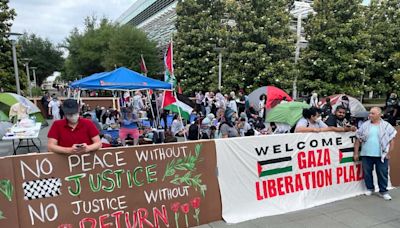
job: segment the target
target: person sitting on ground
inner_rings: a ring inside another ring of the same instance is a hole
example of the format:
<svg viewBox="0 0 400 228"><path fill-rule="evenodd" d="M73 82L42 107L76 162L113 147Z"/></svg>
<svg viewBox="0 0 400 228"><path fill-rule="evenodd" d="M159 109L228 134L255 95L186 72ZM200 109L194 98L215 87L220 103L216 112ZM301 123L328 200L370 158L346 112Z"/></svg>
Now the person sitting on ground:
<svg viewBox="0 0 400 228"><path fill-rule="evenodd" d="M100 131L102 130L100 123L96 120L92 118L92 115L88 112L87 112L83 114L83 118L85 118L93 122L97 129Z"/></svg>
<svg viewBox="0 0 400 228"><path fill-rule="evenodd" d="M344 107L346 110L345 118L350 122L351 118L351 111L349 98L345 95L341 97L341 103L340 105Z"/></svg>
<svg viewBox="0 0 400 228"><path fill-rule="evenodd" d="M221 134L221 138L225 138L238 137L239 135L238 131L236 127L236 122L237 116L236 112L229 108L227 108L225 112L225 121L220 124L219 127L219 133Z"/></svg>
<svg viewBox="0 0 400 228"><path fill-rule="evenodd" d="M133 139L135 145L139 144L138 143L139 138L140 134L138 129L138 125L139 119L137 118L137 114L133 112L134 111L130 108L124 108L122 114L122 118L120 119L121 125L119 132L119 136L121 140L122 145L126 147L126 139L129 134Z"/></svg>
<svg viewBox="0 0 400 228"><path fill-rule="evenodd" d="M175 114L173 118L173 121L171 125L171 131L173 136L179 137L183 137L185 133L185 129L183 125L182 121L179 115L177 114Z"/></svg>
<svg viewBox="0 0 400 228"><path fill-rule="evenodd" d="M65 114L66 119L56 120L51 127L48 133L48 150L52 152L68 154L80 154L98 150L101 146L101 140L100 142L99 132L93 122L87 119L79 118L79 107L77 101L73 99L68 99L64 101L62 108Z"/></svg>
<svg viewBox="0 0 400 228"><path fill-rule="evenodd" d="M330 114L328 118L325 122L326 125L331 127L335 127L339 129L336 129L336 131L340 131L341 130L346 132L349 131L355 131L356 129L356 127L352 126L347 120L345 117L346 113L346 109L342 106L337 106L335 112L335 114Z"/></svg>
<svg viewBox="0 0 400 228"><path fill-rule="evenodd" d="M329 97L325 99L326 103L322 106L321 110L322 112L321 111L322 118L325 120L331 113L332 115L332 107L331 102Z"/></svg>
<svg viewBox="0 0 400 228"><path fill-rule="evenodd" d="M312 107L308 109L303 109L303 118L302 118L298 121L296 125L295 130L296 133L301 132L324 132L332 130L321 120L320 110L316 107Z"/></svg>
<svg viewBox="0 0 400 228"><path fill-rule="evenodd" d="M247 122L246 118L241 116L237 125L237 127L239 131L241 137L254 135L254 131L252 131L252 129L251 125Z"/></svg>

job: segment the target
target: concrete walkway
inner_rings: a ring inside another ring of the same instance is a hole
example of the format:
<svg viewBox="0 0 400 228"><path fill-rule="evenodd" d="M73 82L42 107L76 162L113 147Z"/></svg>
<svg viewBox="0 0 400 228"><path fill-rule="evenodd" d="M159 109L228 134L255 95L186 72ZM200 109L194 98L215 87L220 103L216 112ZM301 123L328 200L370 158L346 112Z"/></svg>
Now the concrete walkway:
<svg viewBox="0 0 400 228"><path fill-rule="evenodd" d="M206 225L199 226L199 228L207 228L211 227L216 228L224 227L235 228L300 228L346 228L350 227L359 228L371 227L382 228L400 228L400 189L394 189L390 191L393 200L387 201L375 194L371 196L360 196L348 199L327 204L309 209L299 211L275 216L265 217L236 224L228 224L223 221L214 222Z"/></svg>

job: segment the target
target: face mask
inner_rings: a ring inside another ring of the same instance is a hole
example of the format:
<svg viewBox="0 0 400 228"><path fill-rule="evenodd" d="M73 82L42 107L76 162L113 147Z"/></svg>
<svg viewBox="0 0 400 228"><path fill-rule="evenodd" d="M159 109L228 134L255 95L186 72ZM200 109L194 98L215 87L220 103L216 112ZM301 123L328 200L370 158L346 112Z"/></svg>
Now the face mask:
<svg viewBox="0 0 400 228"><path fill-rule="evenodd" d="M79 117L79 113L75 113L77 114L70 114L66 115L66 117L70 122L74 124L78 122Z"/></svg>
<svg viewBox="0 0 400 228"><path fill-rule="evenodd" d="M236 117L231 117L231 122L235 122L236 121Z"/></svg>
<svg viewBox="0 0 400 228"><path fill-rule="evenodd" d="M322 120L322 117L320 116L315 120L318 121Z"/></svg>

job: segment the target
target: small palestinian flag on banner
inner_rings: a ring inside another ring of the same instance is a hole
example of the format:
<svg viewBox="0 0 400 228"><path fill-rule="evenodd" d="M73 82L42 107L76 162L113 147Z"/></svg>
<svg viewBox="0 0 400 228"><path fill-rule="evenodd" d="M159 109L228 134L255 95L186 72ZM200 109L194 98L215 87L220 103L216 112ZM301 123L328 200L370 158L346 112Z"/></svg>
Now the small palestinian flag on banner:
<svg viewBox="0 0 400 228"><path fill-rule="evenodd" d="M177 94L177 97L174 96L172 91L165 90L164 93L163 99L162 106L165 110L169 110L172 112L177 113L180 111L181 114L184 119L189 120L190 115L193 110L194 105L192 101L188 98L181 94Z"/></svg>
<svg viewBox="0 0 400 228"><path fill-rule="evenodd" d="M261 177L278 174L292 171L292 166L289 162L293 159L290 157L284 157L280 158L272 159L262 161L258 161L257 164L258 173L259 177Z"/></svg>
<svg viewBox="0 0 400 228"><path fill-rule="evenodd" d="M354 147L350 147L352 148L345 148L339 149L339 163L341 164L345 163L354 162L353 156L354 154Z"/></svg>

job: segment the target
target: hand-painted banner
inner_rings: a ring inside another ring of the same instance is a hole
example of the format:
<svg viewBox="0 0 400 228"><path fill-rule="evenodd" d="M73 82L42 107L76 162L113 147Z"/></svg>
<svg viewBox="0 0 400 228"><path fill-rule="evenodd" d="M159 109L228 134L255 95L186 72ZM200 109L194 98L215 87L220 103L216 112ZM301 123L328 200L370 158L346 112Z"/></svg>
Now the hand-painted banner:
<svg viewBox="0 0 400 228"><path fill-rule="evenodd" d="M18 213L17 206L17 200L14 185L15 187L14 178L14 171L12 161L10 158L0 158L0 169L1 167L0 175L0 227L19 227Z"/></svg>
<svg viewBox="0 0 400 228"><path fill-rule="evenodd" d="M181 143L119 148L99 151L95 153L76 155L62 155L50 153L20 156L5 159L10 163L5 170L14 171L14 183L5 186L5 191L6 200L1 199L3 191L0 191L0 209L5 217L10 218L18 214L20 227L154 227L186 227L199 225L222 219L221 214L221 205L216 173L215 145L213 141L200 141L193 143ZM17 219L4 221L0 219L1 227L18 227ZM8 201L10 194L13 198L13 208L2 203ZM11 194L13 188L18 198ZM4 168L0 159L0 167ZM5 178L2 173L0 180ZM18 204L18 213L15 212Z"/></svg>
<svg viewBox="0 0 400 228"><path fill-rule="evenodd" d="M222 216L227 223L235 223L266 216L280 214L307 208L354 196L361 194L366 190L363 183L363 176L361 164L353 162L353 154L355 137L354 133L340 134L336 133L316 134L292 134L224 139L216 140L217 162L219 175L218 179L220 187L222 204Z"/></svg>

